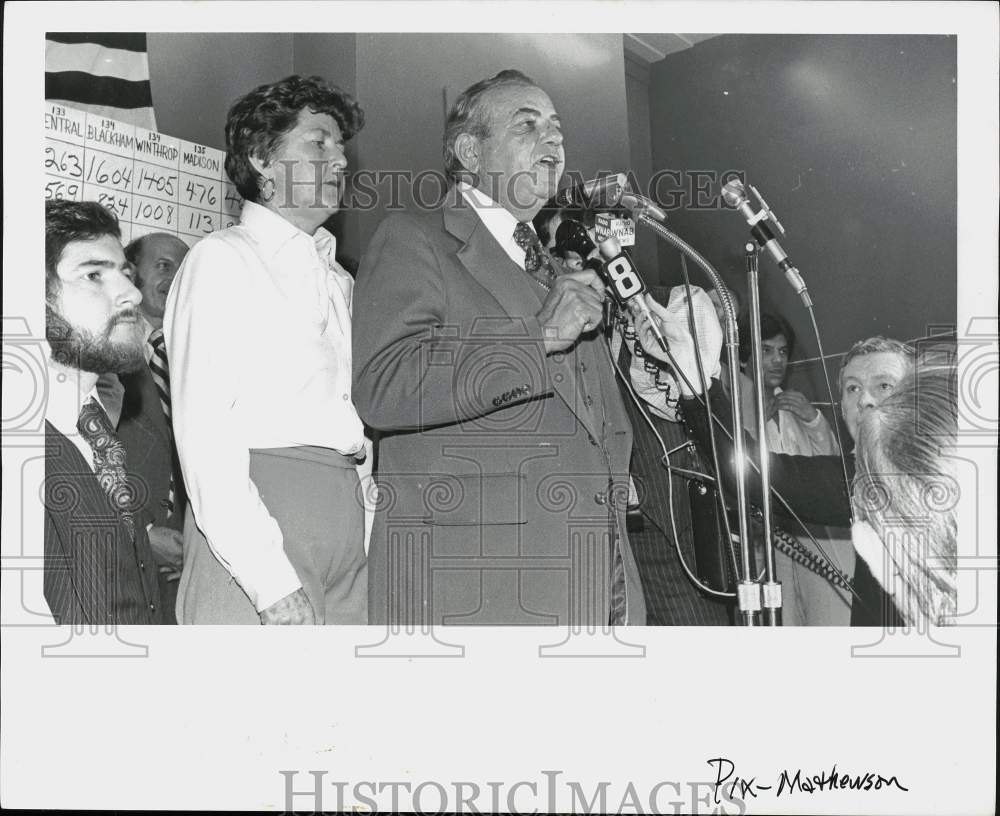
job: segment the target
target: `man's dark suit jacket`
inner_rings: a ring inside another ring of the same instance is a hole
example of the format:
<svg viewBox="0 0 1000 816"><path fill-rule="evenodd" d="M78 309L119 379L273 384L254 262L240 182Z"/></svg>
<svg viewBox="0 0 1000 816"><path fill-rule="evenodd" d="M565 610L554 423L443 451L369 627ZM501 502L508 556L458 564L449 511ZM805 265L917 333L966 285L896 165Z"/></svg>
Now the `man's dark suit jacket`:
<svg viewBox="0 0 1000 816"><path fill-rule="evenodd" d="M135 524L134 538L109 501L91 468L73 443L46 421L46 462L44 526L44 595L56 622L62 624L157 624L162 622L156 569L143 524Z"/></svg>
<svg viewBox="0 0 1000 816"><path fill-rule="evenodd" d="M802 521L832 526L850 527L851 506L844 481L844 473L839 456L800 456L784 454L770 454L769 461L772 488L782 495ZM875 580L863 559L859 558L855 567L854 587L860 599L854 598L851 613L851 626L903 626L903 621L891 598ZM687 398L682 401L684 418L704 451L710 450L707 419L704 408L695 398ZM731 406L720 382L715 380L709 391L712 410L726 428L733 428ZM716 433L720 462L733 462L733 444L723 433ZM750 470L747 483L750 500L759 504L762 495L758 473ZM735 491L734 471L729 467L724 469L723 480L731 491ZM756 463L756 443L746 434L746 451ZM852 453L846 457L848 479L853 479L856 462ZM782 505L775 499L771 508L776 515L784 515Z"/></svg>
<svg viewBox="0 0 1000 816"><path fill-rule="evenodd" d="M175 448L151 373L147 365L143 365L135 372L119 376L124 392L117 433L126 448L129 473L143 483L146 501L136 517L143 527L149 524L183 531L186 495ZM177 581L167 581L163 575L159 575L160 592L164 609L164 623L175 623L174 603L176 599ZM173 473L175 489L175 512L168 517L167 513L170 482Z"/></svg>
<svg viewBox="0 0 1000 816"><path fill-rule="evenodd" d="M645 623L645 605L624 521L632 430L613 379L613 370L600 338L592 335L564 354L546 356L537 318L546 292L509 258L473 210L453 188L445 205L435 210L391 216L380 225L360 266L353 302L354 401L363 420L378 432L378 481L380 494L369 554L370 623L426 624L572 624L602 626L608 622L611 552L608 539L620 535L628 624Z"/></svg>
<svg viewBox="0 0 1000 816"><path fill-rule="evenodd" d="M120 376L124 391L121 414L117 430L118 436L126 447L129 472L144 482L148 499L141 512L144 524L152 524L182 531L186 494L168 424L164 415L153 379L148 367L144 365L135 372ZM172 473L175 479L175 513L168 517L167 513L170 482Z"/></svg>

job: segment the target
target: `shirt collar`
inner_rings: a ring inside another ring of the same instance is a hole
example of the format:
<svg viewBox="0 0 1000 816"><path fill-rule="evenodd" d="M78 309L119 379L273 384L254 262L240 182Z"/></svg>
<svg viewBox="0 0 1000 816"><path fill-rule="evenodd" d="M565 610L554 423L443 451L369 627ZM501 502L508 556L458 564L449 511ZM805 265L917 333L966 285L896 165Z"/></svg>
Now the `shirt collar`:
<svg viewBox="0 0 1000 816"><path fill-rule="evenodd" d="M502 206L480 190L464 182L459 182L458 187L465 199L476 212L488 230L502 245L513 241L514 232L518 222L516 218ZM529 227L533 230L533 225L528 221Z"/></svg>
<svg viewBox="0 0 1000 816"><path fill-rule="evenodd" d="M83 404L92 397L108 412L99 396L96 384L87 394L81 394L80 388L79 373L68 368L54 363L50 359L47 364L48 384L45 417L59 432L68 437L78 435L77 424Z"/></svg>
<svg viewBox="0 0 1000 816"><path fill-rule="evenodd" d="M312 237L274 212L254 202L244 201L240 223L251 231L255 239L265 251L276 254L291 241L308 241L315 249L320 258L328 261L333 269L336 247L336 238L326 228L320 227Z"/></svg>

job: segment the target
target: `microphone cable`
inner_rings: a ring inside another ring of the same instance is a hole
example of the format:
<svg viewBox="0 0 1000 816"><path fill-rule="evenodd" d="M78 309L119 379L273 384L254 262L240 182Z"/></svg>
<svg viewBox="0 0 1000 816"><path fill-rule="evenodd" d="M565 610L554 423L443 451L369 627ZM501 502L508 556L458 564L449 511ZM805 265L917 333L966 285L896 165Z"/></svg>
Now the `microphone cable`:
<svg viewBox="0 0 1000 816"><path fill-rule="evenodd" d="M826 563L827 568L837 574L842 585L868 610L867 605L854 588L852 582L835 564L803 521L776 488L772 484L770 491L815 546ZM695 354L699 369L699 374L704 387L704 377L701 354L695 330L695 320L690 289L690 283L684 253L681 257L682 274L684 278L687 297L688 313L690 330L694 339ZM717 474L722 473L718 466L715 438L710 420L709 434L713 450L714 465ZM733 442L733 436L710 411L709 416L715 420L715 425L722 430L729 440ZM747 461L752 469L759 475L760 471L758 464L748 455ZM846 481L846 465L841 448L840 462ZM717 492L721 495L722 481L716 479ZM720 291L720 296L727 297L726 293ZM777 529L772 524L772 533ZM850 493L848 493L848 500L850 508ZM704 401L706 405L709 401L707 397ZM707 395L707 388L702 392ZM829 380L827 386L829 390Z"/></svg>
<svg viewBox="0 0 1000 816"><path fill-rule="evenodd" d="M673 501L673 467L668 460L671 454L689 446L689 440L668 451L664 440L652 419L648 414L645 402L635 390L628 372L624 372L615 358L611 344L611 340L608 336L604 345L610 361L618 376L625 385L628 393L643 419L651 430L660 446L662 453L661 464L667 469L669 513L672 535L676 551L682 567L690 581L702 591L715 597L735 598L737 593L716 590L706 585L699 580L688 565L680 546L680 540L677 529ZM645 510L640 510L644 518L648 518L665 537L667 533ZM698 478L714 482L714 478L709 475L683 469L688 473ZM623 331L620 331L621 343L628 343Z"/></svg>
<svg viewBox="0 0 1000 816"><path fill-rule="evenodd" d="M815 314L814 308L811 303L807 308L810 317L817 345L827 393L833 415L833 426L838 445L841 466L849 509L849 518L852 526L854 521L854 507L852 497L852 485L847 471L846 456L840 428L840 418L837 411L837 404L834 399L821 338Z"/></svg>

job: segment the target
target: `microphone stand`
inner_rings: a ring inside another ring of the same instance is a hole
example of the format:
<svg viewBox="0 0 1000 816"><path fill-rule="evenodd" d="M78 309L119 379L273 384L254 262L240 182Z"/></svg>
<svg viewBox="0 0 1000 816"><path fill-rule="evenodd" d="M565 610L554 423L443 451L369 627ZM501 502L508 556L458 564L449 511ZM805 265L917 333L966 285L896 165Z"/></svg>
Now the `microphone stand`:
<svg viewBox="0 0 1000 816"><path fill-rule="evenodd" d="M650 229L658 236L682 252L706 273L719 294L725 314L725 342L728 363L732 374L731 402L736 475L739 534L741 543L741 574L737 589L737 604L744 626L756 626L761 608L761 588L754 575L751 565L751 547L746 480L748 467L743 430L742 407L738 384L739 361L738 354L738 335L735 309L727 288L720 275L702 255L662 224L667 215L657 205L640 195L627 192L621 197L621 205L632 211L637 223ZM706 387L705 401L708 396Z"/></svg>
<svg viewBox="0 0 1000 816"><path fill-rule="evenodd" d="M757 419L757 439L759 448L759 467L761 484L764 537L765 569L766 580L763 586L763 603L768 626L778 626L781 622L781 584L776 579L771 519L771 505L769 463L766 432L766 418L764 412L764 402L760 316L758 255L757 245L749 241L745 246L748 288L750 300L750 333ZM735 394L739 388L734 387Z"/></svg>

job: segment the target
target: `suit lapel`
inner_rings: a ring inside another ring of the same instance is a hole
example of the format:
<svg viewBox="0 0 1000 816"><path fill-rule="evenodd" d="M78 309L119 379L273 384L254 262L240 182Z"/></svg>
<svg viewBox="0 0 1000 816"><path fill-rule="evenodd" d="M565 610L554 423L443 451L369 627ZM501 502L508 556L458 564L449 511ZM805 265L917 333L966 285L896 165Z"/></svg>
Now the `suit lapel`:
<svg viewBox="0 0 1000 816"><path fill-rule="evenodd" d="M509 317L517 317L536 314L541 307L544 293L540 286L512 261L457 189L453 187L443 210L445 230L464 244L457 254L459 261L473 278L494 297ZM579 405L580 398L576 383L576 373L572 367L573 354L561 355L561 362L554 361L552 355L546 358L553 389L593 435L595 430L588 412Z"/></svg>
<svg viewBox="0 0 1000 816"><path fill-rule="evenodd" d="M541 288L521 269L510 258L494 238L470 205L466 201L456 189L453 198L444 208L444 222L446 230L464 244L457 254L458 259L472 277L498 301L508 316L515 316L536 313L541 306Z"/></svg>

